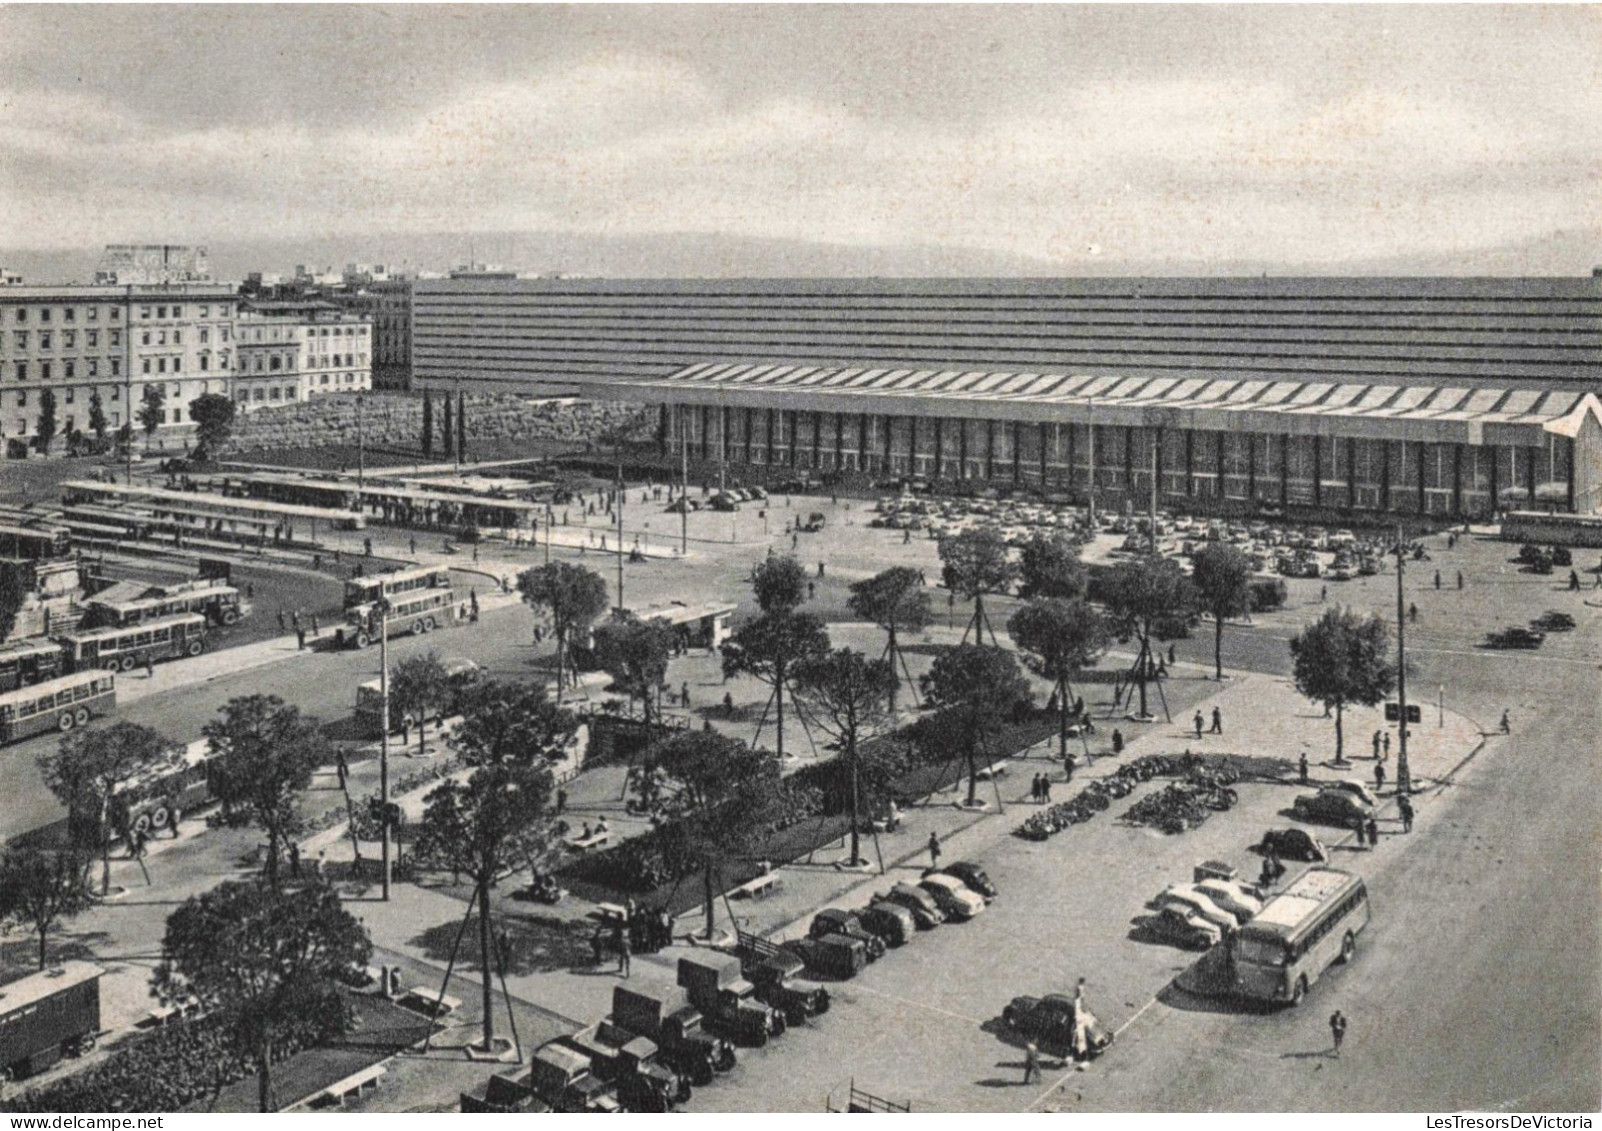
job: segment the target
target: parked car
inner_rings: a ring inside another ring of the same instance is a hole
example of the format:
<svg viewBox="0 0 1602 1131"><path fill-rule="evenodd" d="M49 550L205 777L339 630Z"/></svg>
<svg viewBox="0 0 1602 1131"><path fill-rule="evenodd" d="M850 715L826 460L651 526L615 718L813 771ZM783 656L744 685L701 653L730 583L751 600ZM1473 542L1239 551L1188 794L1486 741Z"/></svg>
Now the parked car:
<svg viewBox="0 0 1602 1131"><path fill-rule="evenodd" d="M956 877L944 874L925 875L918 886L931 894L943 913L951 920L970 920L985 910L986 905L983 897L970 890Z"/></svg>
<svg viewBox="0 0 1602 1131"><path fill-rule="evenodd" d="M1196 889L1221 908L1234 914L1238 922L1243 925L1261 911L1263 904L1261 900L1246 890L1244 885L1233 881L1218 879L1206 879L1195 883Z"/></svg>
<svg viewBox="0 0 1602 1131"><path fill-rule="evenodd" d="M1306 821L1317 821L1349 827L1354 820L1366 821L1374 815L1375 806L1350 790L1338 787L1326 787L1313 794L1298 796L1293 803L1293 811L1298 819Z"/></svg>
<svg viewBox="0 0 1602 1131"><path fill-rule="evenodd" d="M1492 649L1538 649L1544 641L1545 633L1520 626L1516 626L1488 633L1485 644Z"/></svg>
<svg viewBox="0 0 1602 1131"><path fill-rule="evenodd" d="M1272 855L1281 860L1314 863L1329 861L1328 851L1314 836L1302 829L1291 828L1280 830L1268 830L1257 847L1265 856Z"/></svg>
<svg viewBox="0 0 1602 1131"><path fill-rule="evenodd" d="M1330 784L1327 788L1341 789L1349 792L1371 806L1378 807L1379 801L1367 785L1358 781L1342 780Z"/></svg>
<svg viewBox="0 0 1602 1131"><path fill-rule="evenodd" d="M858 914L840 909L824 909L815 915L809 927L808 938L820 939L833 935L841 935L863 942L868 961L875 961L886 952L886 939L865 927Z"/></svg>
<svg viewBox="0 0 1602 1131"><path fill-rule="evenodd" d="M945 922L945 916L931 894L916 886L904 883L896 883L889 892L874 896L875 900L897 904L907 909L912 915L919 930L928 930Z"/></svg>
<svg viewBox="0 0 1602 1131"><path fill-rule="evenodd" d="M1563 632L1575 629L1577 620L1571 615L1557 610L1549 610L1540 617L1531 622L1531 627L1542 632Z"/></svg>
<svg viewBox="0 0 1602 1131"><path fill-rule="evenodd" d="M1073 998L1063 994L1049 994L1039 998L1028 996L1015 997L1002 1011L1002 1021L1010 1028L1047 1047L1069 1050L1082 1059L1091 1059L1098 1055L1113 1042L1113 1036L1090 1016L1087 1021L1086 1043L1084 1049L1074 1049L1075 1011Z"/></svg>
<svg viewBox="0 0 1602 1131"><path fill-rule="evenodd" d="M911 940L917 929L917 924L911 912L901 905L885 901L876 901L858 914L863 927L883 940L887 947L899 947Z"/></svg>
<svg viewBox="0 0 1602 1131"><path fill-rule="evenodd" d="M1152 906L1159 911L1169 907L1177 908L1183 913L1202 919L1218 928L1223 935L1233 932L1239 925L1235 915L1214 903L1209 897L1197 890L1193 884L1174 884L1157 897Z"/></svg>
<svg viewBox="0 0 1602 1131"><path fill-rule="evenodd" d="M999 894L997 888L980 865L967 861L956 861L925 872L926 877L932 873L942 873L956 877L971 890L984 897L987 902L992 900Z"/></svg>
<svg viewBox="0 0 1602 1131"><path fill-rule="evenodd" d="M1159 910L1147 920L1148 928L1157 936L1188 949L1206 950L1222 941L1224 932L1215 924L1194 913L1188 913L1179 904L1170 903Z"/></svg>

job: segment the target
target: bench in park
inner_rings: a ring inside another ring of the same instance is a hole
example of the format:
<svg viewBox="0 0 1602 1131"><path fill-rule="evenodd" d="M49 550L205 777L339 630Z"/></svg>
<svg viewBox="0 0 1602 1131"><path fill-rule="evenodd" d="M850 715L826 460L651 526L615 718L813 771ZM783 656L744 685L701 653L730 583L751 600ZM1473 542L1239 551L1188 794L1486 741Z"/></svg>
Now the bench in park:
<svg viewBox="0 0 1602 1131"><path fill-rule="evenodd" d="M433 1017L448 1015L461 1008L462 1004L460 999L429 986L415 986L406 992L399 1002L402 1007Z"/></svg>
<svg viewBox="0 0 1602 1131"><path fill-rule="evenodd" d="M382 1064L374 1064L333 1083L318 1093L313 1102L315 1106L344 1106L348 1098L353 1095L359 1098L368 1089L376 1090L382 1077L388 1072Z"/></svg>
<svg viewBox="0 0 1602 1131"><path fill-rule="evenodd" d="M760 899L770 894L782 885L782 877L775 871L769 871L750 880L734 888L730 893L733 898Z"/></svg>
<svg viewBox="0 0 1602 1131"><path fill-rule="evenodd" d="M990 780L1003 775L1007 772L1009 765L1009 760L1000 760L988 766L979 768L975 776L977 780Z"/></svg>
<svg viewBox="0 0 1602 1131"><path fill-rule="evenodd" d="M597 848L605 847L610 841L610 830L593 832L589 837L571 837L566 840L566 845L575 852L584 853Z"/></svg>

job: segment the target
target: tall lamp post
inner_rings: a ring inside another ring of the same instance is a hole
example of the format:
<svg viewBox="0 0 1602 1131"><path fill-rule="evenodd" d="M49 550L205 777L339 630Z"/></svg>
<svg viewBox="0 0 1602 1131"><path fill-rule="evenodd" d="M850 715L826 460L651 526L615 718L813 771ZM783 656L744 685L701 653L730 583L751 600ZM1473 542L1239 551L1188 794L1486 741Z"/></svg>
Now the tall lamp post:
<svg viewBox="0 0 1602 1131"><path fill-rule="evenodd" d="M1406 679L1405 634L1406 615L1403 585L1405 553L1402 526L1397 524L1397 584L1398 686L1400 739L1397 767L1397 795L1406 795L1412 793L1408 755L1408 720Z"/></svg>
<svg viewBox="0 0 1602 1131"><path fill-rule="evenodd" d="M380 806L382 837L381 857L382 863L382 901L390 901L392 885L391 828L389 802L389 775L390 681L387 657L387 625L390 608L388 600L381 594L375 604L375 611L378 616L379 640L379 653L381 666L380 685L381 706L380 711Z"/></svg>

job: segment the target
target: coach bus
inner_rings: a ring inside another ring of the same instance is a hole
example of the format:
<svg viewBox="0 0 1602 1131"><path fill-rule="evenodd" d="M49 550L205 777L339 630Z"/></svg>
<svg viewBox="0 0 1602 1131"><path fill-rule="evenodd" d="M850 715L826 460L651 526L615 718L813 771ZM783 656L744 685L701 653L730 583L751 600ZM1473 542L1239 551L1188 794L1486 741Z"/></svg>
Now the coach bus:
<svg viewBox="0 0 1602 1131"><path fill-rule="evenodd" d="M91 597L88 602L88 616L94 627L128 627L184 613L200 614L216 625L231 626L252 613L252 605L243 600L237 588L224 584L213 584L172 592L164 595L124 601L101 601Z"/></svg>
<svg viewBox="0 0 1602 1131"><path fill-rule="evenodd" d="M419 635L441 628L454 627L466 618L466 610L458 604L454 591L448 588L430 588L390 598L386 633L391 636L403 633ZM386 624L375 603L346 608L346 623L335 630L335 643L340 647L364 648L379 638L382 625Z"/></svg>
<svg viewBox="0 0 1602 1131"><path fill-rule="evenodd" d="M63 670L62 648L55 641L42 639L20 641L0 648L0 691L8 691L32 685L60 675Z"/></svg>
<svg viewBox="0 0 1602 1131"><path fill-rule="evenodd" d="M347 579L344 589L344 608L348 610L358 606L372 604L382 597L392 600L400 596L428 589L448 588L451 582L449 569L442 567L417 567L408 569Z"/></svg>
<svg viewBox="0 0 1602 1131"><path fill-rule="evenodd" d="M108 713L115 708L115 678L111 673L91 670L58 677L30 686L0 694L0 743L16 742L49 731L66 732L89 722L92 717Z"/></svg>
<svg viewBox="0 0 1602 1131"><path fill-rule="evenodd" d="M205 650L207 625L205 617L193 612L156 619L128 627L112 627L62 635L60 639L68 668L79 672L97 668L127 672L145 664L187 656L198 656Z"/></svg>
<svg viewBox="0 0 1602 1131"><path fill-rule="evenodd" d="M1356 937L1370 922L1369 898L1362 878L1340 869L1316 867L1303 874L1236 932L1231 945L1237 991L1244 996L1261 1000L1300 1004L1312 984L1336 961L1348 962L1355 952Z"/></svg>

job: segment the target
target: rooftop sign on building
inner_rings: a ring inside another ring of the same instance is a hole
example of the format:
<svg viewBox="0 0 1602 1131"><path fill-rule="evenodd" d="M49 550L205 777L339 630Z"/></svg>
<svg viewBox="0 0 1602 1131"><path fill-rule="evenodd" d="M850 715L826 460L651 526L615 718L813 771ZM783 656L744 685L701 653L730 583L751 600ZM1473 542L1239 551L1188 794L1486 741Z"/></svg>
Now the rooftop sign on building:
<svg viewBox="0 0 1602 1131"><path fill-rule="evenodd" d="M203 247L184 245L106 245L95 275L96 285L153 285L212 281L207 250Z"/></svg>

